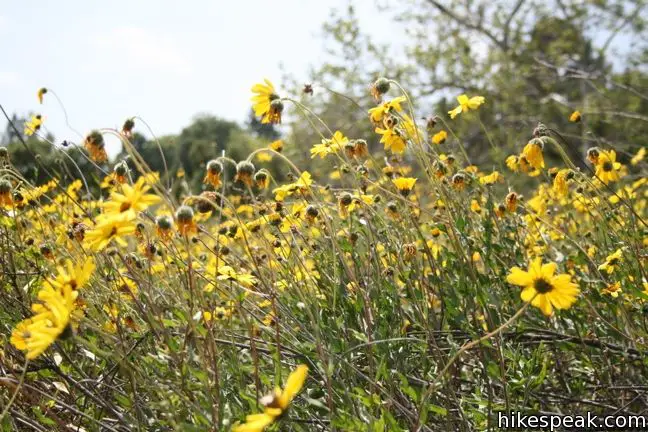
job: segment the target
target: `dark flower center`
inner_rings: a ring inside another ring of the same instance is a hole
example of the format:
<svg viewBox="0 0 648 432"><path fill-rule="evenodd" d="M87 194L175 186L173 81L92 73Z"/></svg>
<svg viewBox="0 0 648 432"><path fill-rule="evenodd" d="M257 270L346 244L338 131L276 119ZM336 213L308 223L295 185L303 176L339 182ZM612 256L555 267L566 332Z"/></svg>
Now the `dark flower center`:
<svg viewBox="0 0 648 432"><path fill-rule="evenodd" d="M603 163L603 170L607 172L609 172L613 170L613 166L612 162L608 161L607 161Z"/></svg>
<svg viewBox="0 0 648 432"><path fill-rule="evenodd" d="M535 280L534 285L535 290L540 294L544 294L549 292L553 290L554 289L553 285L549 282L542 278L540 279Z"/></svg>

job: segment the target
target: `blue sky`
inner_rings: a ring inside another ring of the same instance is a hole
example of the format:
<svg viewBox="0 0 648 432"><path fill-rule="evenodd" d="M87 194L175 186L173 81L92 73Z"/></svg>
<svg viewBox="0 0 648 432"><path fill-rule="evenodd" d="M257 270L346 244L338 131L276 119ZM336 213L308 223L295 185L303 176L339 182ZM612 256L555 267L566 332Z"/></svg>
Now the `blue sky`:
<svg viewBox="0 0 648 432"><path fill-rule="evenodd" d="M197 113L204 112L243 122L249 110L250 86L266 76L278 84L282 77L280 64L293 75L307 79L308 65L317 63L324 43L320 27L333 8L346 6L347 0L263 0L228 1L190 0L182 2L163 0L112 1L106 2L71 0L60 2L40 0L28 2L3 0L0 10L0 101L9 113L41 112L45 119L45 125L59 140L79 138L66 127L63 114L53 98L47 96L42 106L37 103L36 90L42 86L54 89L63 101L73 127L83 134L96 127L120 127L126 117L139 115L149 123L157 135L179 132ZM371 0L357 1L364 31L379 33ZM120 149L114 142L109 148L113 154ZM6 122L0 118L0 126L4 129Z"/></svg>

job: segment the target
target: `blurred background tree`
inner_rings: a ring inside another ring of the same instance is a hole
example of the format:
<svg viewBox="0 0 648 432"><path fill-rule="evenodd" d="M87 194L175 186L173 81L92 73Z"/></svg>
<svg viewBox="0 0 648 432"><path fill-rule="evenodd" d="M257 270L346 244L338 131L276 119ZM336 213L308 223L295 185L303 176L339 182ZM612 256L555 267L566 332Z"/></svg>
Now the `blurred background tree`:
<svg viewBox="0 0 648 432"><path fill-rule="evenodd" d="M435 131L452 126L474 164L498 166L508 154L519 153L539 121L559 131L567 140L569 154L578 164L587 148L596 145L616 148L623 163L648 140L648 42L646 38L646 1L608 0L502 0L494 2L483 0L411 0L406 2L383 0L374 2L376 13L389 18L388 43L378 43L365 33L351 1L346 8L332 11L329 20L322 25L325 47L321 64L312 66L307 83L287 74L279 93L297 98L321 118L332 131L339 130L351 138L364 138L373 150L382 147L366 114L375 104L367 88L377 77L384 76L399 82L414 99L420 124L436 115L441 119ZM177 135L169 135L156 140L135 132L133 143L152 169L164 174L163 152L171 177L182 168L189 189L200 192L205 162L224 153L236 161L282 136L274 125L263 124L250 112L244 125L202 113ZM331 133L308 113L307 117L320 128L316 131L300 109L288 103L285 117L286 154L298 165L308 170L310 159L309 148ZM45 181L46 177L17 139L15 132L9 127L1 138L0 144L11 149L13 163L31 180ZM457 94L485 95L487 108L474 113L478 121L450 121L447 112L455 106ZM29 137L29 146L48 165L68 158L39 138ZM76 149L62 149L84 170L90 164ZM568 118L575 109L583 113L581 123L570 123ZM281 177L282 166L276 159L266 166L278 168L272 174ZM20 132L25 119L15 115L13 120ZM385 99L400 95L394 85ZM549 160L559 157L550 149L546 149ZM116 160L126 157L123 151Z"/></svg>
<svg viewBox="0 0 648 432"><path fill-rule="evenodd" d="M572 0L538 1L534 0L470 1L413 0L408 2L376 1L376 12L390 16L393 26L388 29L394 42L389 46L376 45L362 30L352 4L345 11L334 11L323 27L328 49L325 61L311 72L313 87L321 89L319 97L303 96L304 101L333 129L340 129L351 138L366 138L374 149L379 145L365 112L375 104L368 94L368 85L381 75L403 84L415 101L419 117L439 116L444 122L450 122L447 111L456 106L455 96L462 94L486 96L488 109L478 111L479 121L454 121L449 124L461 139L473 163L484 164L521 150L539 121L561 132L569 142L569 155L580 162L585 150L592 145L613 146L624 161L637 149L647 144L648 120L647 53L645 1L604 0L589 2ZM294 109L289 141L308 143L318 142L320 138L302 119L300 109ZM569 124L569 116L576 109L583 114L581 123ZM288 77L286 85L296 91L301 87L294 78ZM548 158L556 158L557 154L548 148ZM392 89L386 99L400 94ZM346 96L331 92L329 88L337 89ZM493 142L495 150L488 143L489 137Z"/></svg>

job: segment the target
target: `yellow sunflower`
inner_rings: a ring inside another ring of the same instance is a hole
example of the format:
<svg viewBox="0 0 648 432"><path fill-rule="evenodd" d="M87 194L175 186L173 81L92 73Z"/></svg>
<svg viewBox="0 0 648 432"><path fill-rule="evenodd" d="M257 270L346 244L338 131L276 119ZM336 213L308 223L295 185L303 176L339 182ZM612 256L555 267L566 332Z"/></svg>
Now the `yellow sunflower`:
<svg viewBox="0 0 648 432"><path fill-rule="evenodd" d="M479 108L485 102L485 98L482 96L474 96L470 98L467 95L463 94L457 97L459 105L452 110L448 112L452 120L453 119L462 112L466 112L470 110L475 110Z"/></svg>
<svg viewBox="0 0 648 432"><path fill-rule="evenodd" d="M98 252L102 250L113 240L117 241L122 246L126 246L127 244L123 237L134 234L136 230L135 224L132 218L127 214L110 214L101 219L97 225L91 230L85 233L84 244L93 251Z"/></svg>
<svg viewBox="0 0 648 432"><path fill-rule="evenodd" d="M400 177L391 181L394 182L393 183L401 194L404 196L408 196L411 192L417 180L416 178Z"/></svg>
<svg viewBox="0 0 648 432"><path fill-rule="evenodd" d="M554 308L559 309L567 309L572 306L580 292L578 285L571 281L571 275L567 274L563 274L555 275L557 264L552 262L544 264L542 262L542 258L538 257L529 263L528 271L524 271L518 267L513 267L507 277L507 282L523 287L521 294L522 301L531 302L532 305L539 308L545 316L551 316Z"/></svg>
<svg viewBox="0 0 648 432"><path fill-rule="evenodd" d="M616 153L613 149L609 151L601 151L598 156L595 174L598 179L605 184L618 181L620 177L619 171L621 168L621 164L616 161Z"/></svg>
<svg viewBox="0 0 648 432"><path fill-rule="evenodd" d="M384 129L380 128L376 128L375 132L382 135L380 142L384 144L384 150L390 150L394 153L403 153L406 147L406 143L399 131L393 128Z"/></svg>
<svg viewBox="0 0 648 432"><path fill-rule="evenodd" d="M264 78L264 83L259 83L254 85L251 90L255 94L252 99L254 112L256 116L261 117L261 122L265 124L270 123L281 123L281 114L283 110L283 105L278 94L275 91L273 84L268 80Z"/></svg>
<svg viewBox="0 0 648 432"><path fill-rule="evenodd" d="M115 191L111 192L110 200L103 204L105 214L100 217L100 219L107 215L127 213L130 217L134 218L138 212L145 210L150 206L158 203L161 199L157 195L145 193L151 188L146 182L145 177L141 176L133 186L126 184L121 185L122 192L120 193Z"/></svg>
<svg viewBox="0 0 648 432"><path fill-rule="evenodd" d="M265 408L263 413L248 415L246 418L246 423L234 426L233 432L260 432L273 423L287 410L292 401L302 388L308 373L308 367L305 365L300 365L289 376L286 382L286 386L283 390L277 387L274 392L264 397L260 401Z"/></svg>
<svg viewBox="0 0 648 432"><path fill-rule="evenodd" d="M530 141L527 144L524 148L522 154L523 158L528 162L530 166L536 169L540 169L545 167L545 164L543 156L543 151L544 143L539 139L535 138Z"/></svg>
<svg viewBox="0 0 648 432"><path fill-rule="evenodd" d="M607 256L605 262L598 267L599 271L604 271L608 274L612 274L618 267L621 263L623 259L623 253L622 249L617 249L614 253Z"/></svg>

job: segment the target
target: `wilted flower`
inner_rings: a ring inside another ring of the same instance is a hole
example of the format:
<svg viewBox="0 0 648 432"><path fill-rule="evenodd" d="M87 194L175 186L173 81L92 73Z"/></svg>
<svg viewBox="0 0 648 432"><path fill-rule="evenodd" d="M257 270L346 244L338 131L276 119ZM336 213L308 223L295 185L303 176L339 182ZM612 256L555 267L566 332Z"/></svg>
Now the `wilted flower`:
<svg viewBox="0 0 648 432"><path fill-rule="evenodd" d="M253 176L255 172L255 166L251 162L247 161L240 161L236 166L236 170L235 181L240 181L245 184L249 186L253 186Z"/></svg>
<svg viewBox="0 0 648 432"><path fill-rule="evenodd" d="M190 206L183 205L178 208L175 215L176 219L176 224L178 231L181 235L186 236L197 233L197 226L194 220L194 213Z"/></svg>
<svg viewBox="0 0 648 432"><path fill-rule="evenodd" d="M221 180L220 178L223 171L223 165L217 160L210 160L206 166L206 174L203 180L204 183L209 184L215 188L221 185Z"/></svg>
<svg viewBox="0 0 648 432"><path fill-rule="evenodd" d="M95 130L87 135L84 141L84 146L90 155L92 160L99 163L107 161L108 157L105 148L105 143L104 139L102 135L99 131Z"/></svg>
<svg viewBox="0 0 648 432"><path fill-rule="evenodd" d="M390 84L389 80L383 77L379 77L370 87L370 92L376 101L379 101L384 94L388 92L390 88Z"/></svg>

